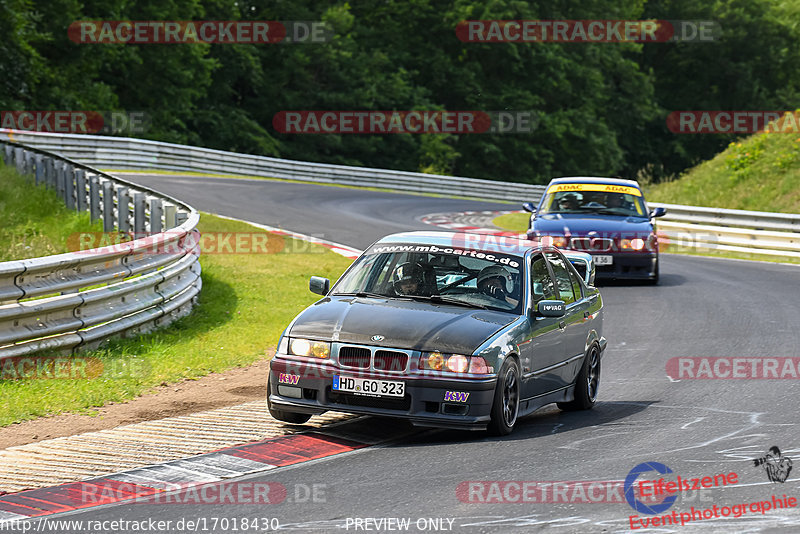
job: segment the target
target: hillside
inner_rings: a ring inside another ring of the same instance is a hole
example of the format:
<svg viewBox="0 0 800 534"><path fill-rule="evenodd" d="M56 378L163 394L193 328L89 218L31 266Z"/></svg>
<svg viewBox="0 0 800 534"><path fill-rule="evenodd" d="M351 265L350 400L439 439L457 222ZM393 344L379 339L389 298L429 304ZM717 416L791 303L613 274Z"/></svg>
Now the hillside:
<svg viewBox="0 0 800 534"><path fill-rule="evenodd" d="M715 157L696 166L674 181L650 186L646 190L648 201L700 206L791 213L800 213L800 133L757 133L739 142L733 143Z"/></svg>

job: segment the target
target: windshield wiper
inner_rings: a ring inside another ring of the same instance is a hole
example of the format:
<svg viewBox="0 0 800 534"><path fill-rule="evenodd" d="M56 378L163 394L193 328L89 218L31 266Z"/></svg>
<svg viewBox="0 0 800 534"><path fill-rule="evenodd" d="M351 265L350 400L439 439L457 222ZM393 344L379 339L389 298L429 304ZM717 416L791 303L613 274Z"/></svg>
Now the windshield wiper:
<svg viewBox="0 0 800 534"><path fill-rule="evenodd" d="M371 292L357 291L359 292L341 293L335 293L334 296L354 296L362 298L366 298L370 297L375 298L390 298L389 295L380 294Z"/></svg>
<svg viewBox="0 0 800 534"><path fill-rule="evenodd" d="M455 305L459 305L464 307L486 309L490 309L486 306L481 304L468 302L457 299L445 297L438 295L429 296L415 295L409 295L407 296L415 300L422 300L434 302L451 304Z"/></svg>

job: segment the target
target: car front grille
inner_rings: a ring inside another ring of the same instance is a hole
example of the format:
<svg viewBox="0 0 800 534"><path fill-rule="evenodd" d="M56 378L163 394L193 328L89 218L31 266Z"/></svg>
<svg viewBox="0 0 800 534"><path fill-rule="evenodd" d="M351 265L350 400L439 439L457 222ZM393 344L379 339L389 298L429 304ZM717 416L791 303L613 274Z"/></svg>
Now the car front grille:
<svg viewBox="0 0 800 534"><path fill-rule="evenodd" d="M380 370L396 372L404 372L408 363L409 357L406 353L383 350L377 350L374 357L373 368L376 370Z"/></svg>
<svg viewBox="0 0 800 534"><path fill-rule="evenodd" d="M368 369L383 372L402 373L407 370L410 357L409 353L404 351L387 349L375 347L348 345L341 345L338 349L338 361L340 366L361 369Z"/></svg>
<svg viewBox="0 0 800 534"><path fill-rule="evenodd" d="M570 241L570 249L591 252L603 252L610 251L613 247L614 243L613 239L607 238L574 237L573 237Z"/></svg>
<svg viewBox="0 0 800 534"><path fill-rule="evenodd" d="M344 346L339 348L339 361L340 365L349 367L366 369L370 367L371 353L370 349L364 347Z"/></svg>

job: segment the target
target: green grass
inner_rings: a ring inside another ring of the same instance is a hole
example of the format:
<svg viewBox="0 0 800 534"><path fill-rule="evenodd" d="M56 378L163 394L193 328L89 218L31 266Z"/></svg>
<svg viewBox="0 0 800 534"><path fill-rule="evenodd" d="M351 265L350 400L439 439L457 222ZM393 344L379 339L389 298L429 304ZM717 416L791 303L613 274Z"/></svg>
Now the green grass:
<svg viewBox="0 0 800 534"><path fill-rule="evenodd" d="M67 252L69 236L77 233L94 231L102 232L102 224L99 220L92 224L88 213L79 213L68 209L54 191L32 185L32 177L21 177L13 167L4 166L0 162L0 262L5 261L24 259Z"/></svg>
<svg viewBox="0 0 800 534"><path fill-rule="evenodd" d="M649 186L646 190L648 201L688 205L789 213L800 213L800 133L757 133L739 142L729 144L727 149L711 159L691 169L675 181Z"/></svg>
<svg viewBox="0 0 800 534"><path fill-rule="evenodd" d="M505 230L523 233L527 231L531 214L527 212L521 213L513 213L501 215L493 219L492 223L496 226Z"/></svg>
<svg viewBox="0 0 800 534"><path fill-rule="evenodd" d="M309 275L321 275L335 280L351 261L322 247L275 235L269 239L284 239L284 252L264 254L208 254L201 256L203 288L193 313L162 330L134 338L111 341L105 349L78 354L79 361L102 362L106 371L98 377L90 379L42 379L0 380L0 426L6 426L15 422L67 411L91 413L91 408L114 402L131 399L164 382L170 383L250 364L265 357L268 349L276 345L279 335L294 315L319 298L308 291ZM264 232L245 223L228 220L202 213L199 229L203 232Z"/></svg>

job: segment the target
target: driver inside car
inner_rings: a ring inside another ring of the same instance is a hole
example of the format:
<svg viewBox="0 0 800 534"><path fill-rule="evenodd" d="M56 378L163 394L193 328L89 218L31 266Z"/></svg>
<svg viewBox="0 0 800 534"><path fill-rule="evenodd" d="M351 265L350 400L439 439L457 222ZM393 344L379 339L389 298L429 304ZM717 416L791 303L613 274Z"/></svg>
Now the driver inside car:
<svg viewBox="0 0 800 534"><path fill-rule="evenodd" d="M558 200L558 206L560 211L571 211L579 209L579 204L578 197L571 193L563 196Z"/></svg>
<svg viewBox="0 0 800 534"><path fill-rule="evenodd" d="M518 300L510 297L514 290L514 284L513 277L509 271L504 267L500 265L491 265L482 269L478 276L477 283L478 289L482 293L507 303L512 306L516 307Z"/></svg>
<svg viewBox="0 0 800 534"><path fill-rule="evenodd" d="M397 267L394 272L392 278L392 283L395 293L400 296L408 295L409 296L422 296L421 290L424 282L424 271L419 263L405 262Z"/></svg>

